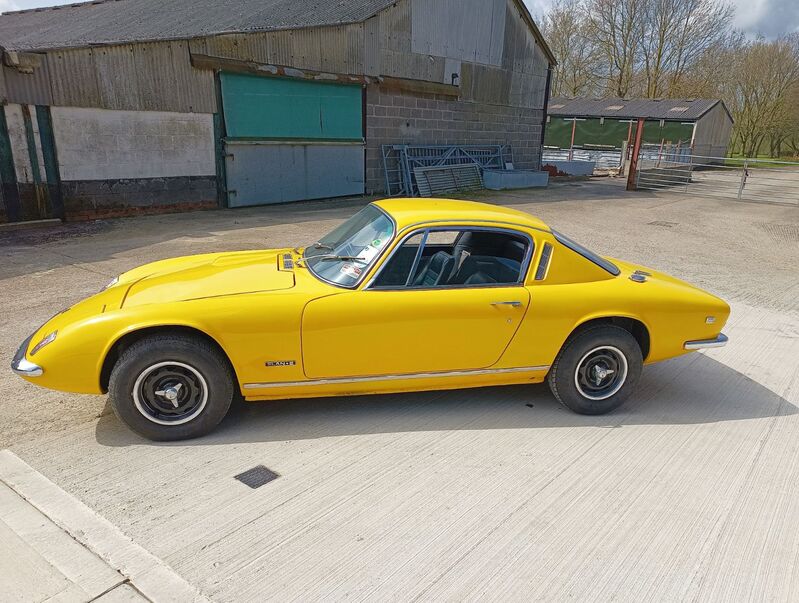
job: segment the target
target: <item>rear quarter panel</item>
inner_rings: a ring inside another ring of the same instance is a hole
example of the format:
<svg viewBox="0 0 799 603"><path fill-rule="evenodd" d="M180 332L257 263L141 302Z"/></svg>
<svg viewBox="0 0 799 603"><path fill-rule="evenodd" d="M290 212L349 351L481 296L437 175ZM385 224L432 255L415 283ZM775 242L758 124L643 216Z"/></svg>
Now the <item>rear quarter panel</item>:
<svg viewBox="0 0 799 603"><path fill-rule="evenodd" d="M551 365L569 335L582 324L595 319L613 317L631 318L644 323L650 335L650 351L644 363L652 363L689 353L683 348L685 341L715 338L724 326L729 315L729 307L721 300L674 279L665 280L651 279L645 283L635 283L629 279L629 273L624 271L620 276L600 281L554 284L543 281L529 287L532 299L525 320L501 361L503 366L540 365ZM705 323L708 316L716 316L715 324Z"/></svg>

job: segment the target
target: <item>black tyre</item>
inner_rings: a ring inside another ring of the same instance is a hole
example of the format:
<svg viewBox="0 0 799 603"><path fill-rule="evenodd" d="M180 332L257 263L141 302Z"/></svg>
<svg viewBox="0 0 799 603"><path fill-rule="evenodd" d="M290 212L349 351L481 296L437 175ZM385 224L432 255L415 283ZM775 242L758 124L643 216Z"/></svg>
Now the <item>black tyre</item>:
<svg viewBox="0 0 799 603"><path fill-rule="evenodd" d="M146 438L157 441L170 441L194 438L207 434L216 427L228 412L234 395L234 378L227 359L219 350L198 338L188 336L167 334L148 337L136 342L123 352L112 371L109 383L109 397L114 413L131 429Z"/></svg>
<svg viewBox="0 0 799 603"><path fill-rule="evenodd" d="M642 370L643 362L641 348L630 332L617 326L603 325L589 328L570 337L564 345L548 375L548 382L553 393L558 401L576 413L588 415L601 415L612 411L622 405L635 389Z"/></svg>

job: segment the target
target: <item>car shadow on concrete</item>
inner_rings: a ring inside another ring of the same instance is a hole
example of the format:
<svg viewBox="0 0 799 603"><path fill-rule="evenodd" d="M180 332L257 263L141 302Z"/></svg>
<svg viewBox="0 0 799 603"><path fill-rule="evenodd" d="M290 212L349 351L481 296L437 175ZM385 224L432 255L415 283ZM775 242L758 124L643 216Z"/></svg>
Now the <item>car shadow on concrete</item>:
<svg viewBox="0 0 799 603"><path fill-rule="evenodd" d="M388 433L477 430L572 428L621 428L634 425L699 424L769 418L797 414L797 408L791 402L746 376L704 355L697 354L645 368L637 391L622 408L608 415L595 417L577 415L560 406L544 384L385 395L357 396L235 404L228 416L213 433L193 442L202 445L288 441ZM96 439L102 446L120 447L148 443L121 424L111 412L102 415L96 426ZM150 443L155 446L176 445L168 443Z"/></svg>

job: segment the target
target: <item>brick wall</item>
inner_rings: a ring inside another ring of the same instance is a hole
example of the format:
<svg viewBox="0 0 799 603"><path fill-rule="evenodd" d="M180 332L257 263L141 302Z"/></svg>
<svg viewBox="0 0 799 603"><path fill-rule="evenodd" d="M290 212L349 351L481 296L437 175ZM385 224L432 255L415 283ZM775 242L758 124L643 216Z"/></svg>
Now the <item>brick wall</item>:
<svg viewBox="0 0 799 603"><path fill-rule="evenodd" d="M445 96L384 89L377 85L367 87L367 122L366 177L368 194L385 192L385 178L382 163L381 144L511 144L515 163L516 169L539 169L542 115L542 111L529 109L462 101Z"/></svg>

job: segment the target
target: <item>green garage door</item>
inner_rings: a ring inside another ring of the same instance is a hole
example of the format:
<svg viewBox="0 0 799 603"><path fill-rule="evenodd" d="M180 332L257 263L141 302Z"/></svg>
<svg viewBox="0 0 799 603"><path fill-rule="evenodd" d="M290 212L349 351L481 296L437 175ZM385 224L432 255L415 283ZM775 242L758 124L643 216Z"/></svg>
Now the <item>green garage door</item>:
<svg viewBox="0 0 799 603"><path fill-rule="evenodd" d="M364 194L364 144L362 86L314 82L294 79L223 73L221 77L223 110L226 130L225 142L228 197L230 206L244 206L352 195Z"/></svg>

